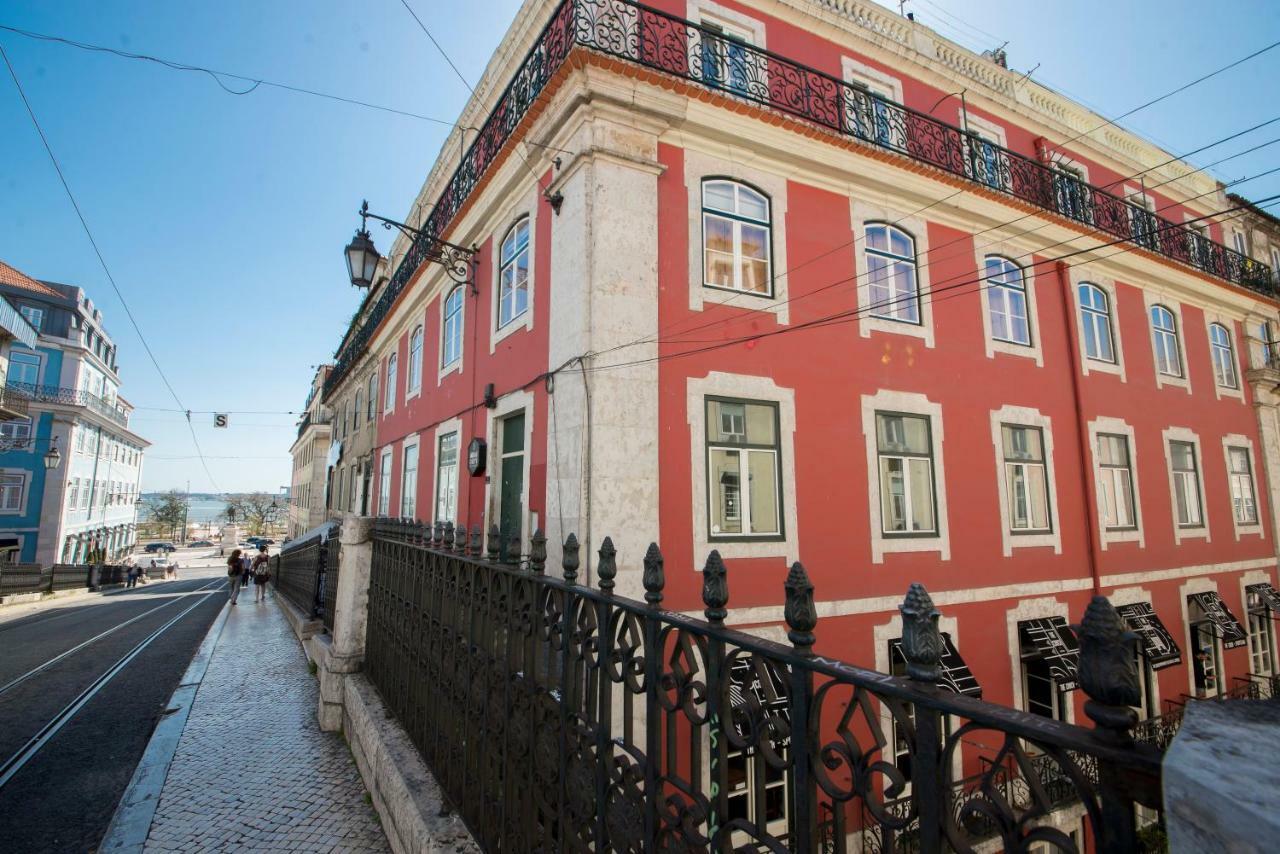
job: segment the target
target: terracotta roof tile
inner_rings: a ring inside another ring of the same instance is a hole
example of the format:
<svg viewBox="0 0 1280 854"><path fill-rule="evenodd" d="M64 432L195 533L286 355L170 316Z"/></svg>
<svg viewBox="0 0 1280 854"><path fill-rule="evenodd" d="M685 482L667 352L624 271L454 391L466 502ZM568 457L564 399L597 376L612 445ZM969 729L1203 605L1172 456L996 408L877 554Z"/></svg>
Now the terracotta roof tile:
<svg viewBox="0 0 1280 854"><path fill-rule="evenodd" d="M0 284L16 287L44 296L52 297L60 300L65 299L63 294L33 279L4 262L0 260Z"/></svg>

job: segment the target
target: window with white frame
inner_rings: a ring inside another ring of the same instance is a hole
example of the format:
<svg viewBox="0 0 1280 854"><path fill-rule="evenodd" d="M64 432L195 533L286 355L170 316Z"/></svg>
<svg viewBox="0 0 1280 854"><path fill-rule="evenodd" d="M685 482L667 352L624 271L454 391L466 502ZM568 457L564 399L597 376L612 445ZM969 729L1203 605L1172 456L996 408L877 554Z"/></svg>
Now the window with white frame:
<svg viewBox="0 0 1280 854"><path fill-rule="evenodd" d="M1259 522L1254 490L1249 451L1246 447L1227 447L1229 485L1235 522L1239 525L1255 525Z"/></svg>
<svg viewBox="0 0 1280 854"><path fill-rule="evenodd" d="M1237 230L1232 230L1231 234L1233 246L1236 252L1243 256L1248 256L1247 241L1244 232Z"/></svg>
<svg viewBox="0 0 1280 854"><path fill-rule="evenodd" d="M780 539L782 535L778 405L774 403L708 397L705 402L706 409L709 536L710 540L753 538Z"/></svg>
<svg viewBox="0 0 1280 854"><path fill-rule="evenodd" d="M881 509L882 531L885 536L932 536L937 534L935 490L929 417L899 413L876 412L876 435Z"/></svg>
<svg viewBox="0 0 1280 854"><path fill-rule="evenodd" d="M1031 346L1031 334L1026 287L1022 268L1008 259L997 256L988 256L985 260L986 290L992 337L997 340Z"/></svg>
<svg viewBox="0 0 1280 854"><path fill-rule="evenodd" d="M362 389L356 389L354 396L354 411L352 427L353 432L358 432L364 417L364 408L362 400Z"/></svg>
<svg viewBox="0 0 1280 854"><path fill-rule="evenodd" d="M1050 529L1049 499L1043 432L1039 427L1005 424L1001 426L1009 515L1008 524L1012 533L1044 532Z"/></svg>
<svg viewBox="0 0 1280 854"><path fill-rule="evenodd" d="M67 505L69 510L75 510L78 506L78 497L80 482L80 477L72 478L70 489L68 495L68 501Z"/></svg>
<svg viewBox="0 0 1280 854"><path fill-rule="evenodd" d="M1052 163L1052 170L1056 205L1056 209L1067 217L1078 220L1086 220L1088 215L1086 201L1089 197L1089 190L1082 171L1078 166L1058 160Z"/></svg>
<svg viewBox="0 0 1280 854"><path fill-rule="evenodd" d="M377 397L378 385L378 373L376 369L371 374L368 381L368 389L367 402L366 421L371 422L375 419L378 396Z"/></svg>
<svg viewBox="0 0 1280 854"><path fill-rule="evenodd" d="M384 399L384 412L389 412L394 409L396 396L397 368L398 355L394 353L389 356L387 363L387 375Z"/></svg>
<svg viewBox="0 0 1280 854"><path fill-rule="evenodd" d="M407 389L407 394L420 392L422 371L423 339L424 335L423 327L419 324L410 335L408 354Z"/></svg>
<svg viewBox="0 0 1280 854"><path fill-rule="evenodd" d="M1247 585L1246 590L1247 630L1250 661L1249 674L1260 676L1270 676L1275 673L1274 666L1275 640L1272 616L1263 590L1266 585Z"/></svg>
<svg viewBox="0 0 1280 854"><path fill-rule="evenodd" d="M880 318L915 324L920 324L920 312L914 239L908 233L889 224L871 223L865 227L865 249L872 316Z"/></svg>
<svg viewBox="0 0 1280 854"><path fill-rule="evenodd" d="M388 515L390 507L390 497L392 462L392 453L391 449L384 450L380 459L379 478L378 515L383 516Z"/></svg>
<svg viewBox="0 0 1280 854"><path fill-rule="evenodd" d="M7 383L12 384L17 383L33 385L38 384L41 361L40 357L33 353L21 351L10 351L7 375Z"/></svg>
<svg viewBox="0 0 1280 854"><path fill-rule="evenodd" d="M1080 306L1082 332L1086 356L1091 359L1112 363L1117 361L1113 343L1110 301L1108 295L1102 288L1090 283L1081 283L1078 287L1078 295Z"/></svg>
<svg viewBox="0 0 1280 854"><path fill-rule="evenodd" d="M1153 305L1150 310L1150 315L1156 366L1158 372L1167 376L1182 377L1180 348L1175 318L1169 309L1161 305Z"/></svg>
<svg viewBox="0 0 1280 854"><path fill-rule="evenodd" d="M729 180L713 179L702 182L702 214L704 249L704 286L728 289L771 297L771 224L770 203L767 196L743 184Z"/></svg>
<svg viewBox="0 0 1280 854"><path fill-rule="evenodd" d="M724 22L707 20L703 15L700 37L700 59L701 81L709 86L727 89L739 94L748 94L750 86L759 89L766 81L759 79L759 72L763 70L761 57L749 50L752 40L752 33L747 29Z"/></svg>
<svg viewBox="0 0 1280 854"><path fill-rule="evenodd" d="M1197 459L1195 445L1189 442L1172 440L1169 443L1170 463L1172 473L1176 523L1181 527L1201 527L1203 523Z"/></svg>
<svg viewBox="0 0 1280 854"><path fill-rule="evenodd" d="M1130 449L1127 435L1099 433L1097 437L1099 478L1098 483L1099 500L1101 505L1104 527L1109 530L1125 530L1136 528Z"/></svg>
<svg viewBox="0 0 1280 854"><path fill-rule="evenodd" d="M31 434L32 421L30 416L22 418L14 419L0 423L0 438L8 440L21 440L29 438Z"/></svg>
<svg viewBox="0 0 1280 854"><path fill-rule="evenodd" d="M1219 675L1222 671L1222 642L1220 638L1221 630L1193 595L1187 597L1188 624L1191 641L1192 671L1192 686L1196 697L1203 698L1216 696L1221 693Z"/></svg>
<svg viewBox="0 0 1280 854"><path fill-rule="evenodd" d="M28 305L24 305L19 308L21 314L35 330L40 331L42 327L44 312L42 308Z"/></svg>
<svg viewBox="0 0 1280 854"><path fill-rule="evenodd" d="M1215 380L1219 386L1233 389L1237 387L1235 364L1229 331L1223 324L1213 323L1209 327L1210 346Z"/></svg>
<svg viewBox="0 0 1280 854"><path fill-rule="evenodd" d="M416 443L404 447L402 467L400 515L404 518L416 518L416 502L419 447Z"/></svg>
<svg viewBox="0 0 1280 854"><path fill-rule="evenodd" d="M529 302L528 284L529 276L529 258L530 220L526 215L511 227L502 241L499 260L498 328L502 328L527 311Z"/></svg>
<svg viewBox="0 0 1280 854"><path fill-rule="evenodd" d="M16 512L21 510L26 477L24 473L5 473L0 475L0 511Z"/></svg>
<svg viewBox="0 0 1280 854"><path fill-rule="evenodd" d="M456 364L462 357L462 346L464 295L464 288L460 285L449 292L443 303L443 320L441 362L441 367L446 368Z"/></svg>
<svg viewBox="0 0 1280 854"><path fill-rule="evenodd" d="M455 431L439 436L438 443L435 489L435 521L455 521L457 509L458 443L460 434Z"/></svg>

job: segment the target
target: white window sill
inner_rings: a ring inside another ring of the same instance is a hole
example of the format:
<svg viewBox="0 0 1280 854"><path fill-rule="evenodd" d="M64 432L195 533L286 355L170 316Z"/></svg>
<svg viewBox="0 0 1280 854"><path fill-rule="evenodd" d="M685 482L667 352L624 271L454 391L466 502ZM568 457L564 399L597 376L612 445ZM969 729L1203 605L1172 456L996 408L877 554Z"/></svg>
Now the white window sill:
<svg viewBox="0 0 1280 854"><path fill-rule="evenodd" d="M1131 530L1109 531L1105 529L1101 532L1100 542L1101 548L1105 550L1109 544L1115 543L1132 542L1138 542L1140 547L1144 547L1141 528Z"/></svg>
<svg viewBox="0 0 1280 854"><path fill-rule="evenodd" d="M1215 381L1214 386L1216 399L1230 398L1244 402L1244 395L1242 386L1238 384L1234 387L1220 385Z"/></svg>
<svg viewBox="0 0 1280 854"><path fill-rule="evenodd" d="M925 342L926 347L932 348L934 344L933 333L932 329L924 324L888 319L867 314L860 316L859 325L861 337L867 338L874 332L920 338Z"/></svg>
<svg viewBox="0 0 1280 854"><path fill-rule="evenodd" d="M438 386L442 382L444 378L452 374L462 374L462 359L460 358L447 365L440 368L437 377L437 382Z"/></svg>
<svg viewBox="0 0 1280 854"><path fill-rule="evenodd" d="M1191 391L1189 379L1185 376L1173 376L1156 370L1156 382L1157 388L1170 387L1179 388L1190 394Z"/></svg>
<svg viewBox="0 0 1280 854"><path fill-rule="evenodd" d="M523 313L509 320L506 324L495 329L491 339L490 351L492 355L496 344L518 331L532 328L532 317L527 308Z"/></svg>

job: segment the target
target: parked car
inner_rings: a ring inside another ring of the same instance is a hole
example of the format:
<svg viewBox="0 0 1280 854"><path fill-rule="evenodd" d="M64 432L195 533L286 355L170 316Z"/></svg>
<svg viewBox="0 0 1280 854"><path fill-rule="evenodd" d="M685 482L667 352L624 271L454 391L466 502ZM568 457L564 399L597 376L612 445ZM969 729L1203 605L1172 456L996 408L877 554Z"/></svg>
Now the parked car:
<svg viewBox="0 0 1280 854"><path fill-rule="evenodd" d="M145 545L144 552L152 554L162 552L170 552L175 550L174 544L170 542L156 542Z"/></svg>
<svg viewBox="0 0 1280 854"><path fill-rule="evenodd" d="M207 548L213 546L213 542L206 540L197 540L189 544L189 547L194 548Z"/></svg>

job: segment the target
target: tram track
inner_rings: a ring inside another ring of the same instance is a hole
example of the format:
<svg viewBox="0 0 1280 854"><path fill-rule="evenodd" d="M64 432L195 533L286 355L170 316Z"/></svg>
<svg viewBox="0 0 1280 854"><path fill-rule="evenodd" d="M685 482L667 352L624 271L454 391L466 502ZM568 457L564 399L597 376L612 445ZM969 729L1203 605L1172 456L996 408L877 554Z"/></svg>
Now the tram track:
<svg viewBox="0 0 1280 854"><path fill-rule="evenodd" d="M45 722L23 745L0 764L0 791L56 736L61 729L74 719L85 706L167 631L208 601L210 597L221 593L223 579L217 579L190 592L197 599L166 622L151 632L98 676L73 699ZM48 661L5 686L6 690L26 680L37 673L46 671L59 661L66 660L73 652L82 650L125 625L174 603L170 602L149 611L114 628Z"/></svg>

